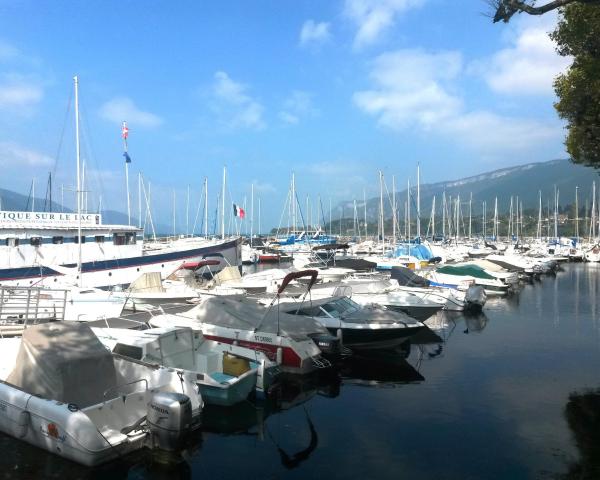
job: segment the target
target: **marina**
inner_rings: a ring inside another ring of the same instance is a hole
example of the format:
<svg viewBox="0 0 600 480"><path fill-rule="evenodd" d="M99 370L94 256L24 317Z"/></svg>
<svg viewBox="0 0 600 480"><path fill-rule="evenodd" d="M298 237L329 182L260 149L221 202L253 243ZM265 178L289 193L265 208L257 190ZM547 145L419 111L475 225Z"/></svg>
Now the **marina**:
<svg viewBox="0 0 600 480"><path fill-rule="evenodd" d="M565 264L556 274L526 283L506 298L489 299L482 313L471 316L457 312L441 312L427 322L440 339L421 343L417 339L395 353L367 353L347 359L335 372L292 379L281 385L279 393L265 402L249 401L230 408L206 406L202 415L202 425L191 445L167 466L159 455L144 451L95 470L88 470L1 434L2 447L15 453L1 461L6 478L27 479L35 472L44 471L47 478L99 478L106 475L116 478L200 478L211 474L222 478L247 477L304 477L318 474L338 478L393 478L400 472L414 478L578 478L579 472L599 472L598 458L593 454L598 423L597 411L590 408L598 402L600 354L599 293L598 264ZM237 452L238 462L226 462L230 451Z"/></svg>
<svg viewBox="0 0 600 480"><path fill-rule="evenodd" d="M223 479L600 480L600 0L381 0L177 2L0 2L0 446L0 479L112 480Z"/></svg>

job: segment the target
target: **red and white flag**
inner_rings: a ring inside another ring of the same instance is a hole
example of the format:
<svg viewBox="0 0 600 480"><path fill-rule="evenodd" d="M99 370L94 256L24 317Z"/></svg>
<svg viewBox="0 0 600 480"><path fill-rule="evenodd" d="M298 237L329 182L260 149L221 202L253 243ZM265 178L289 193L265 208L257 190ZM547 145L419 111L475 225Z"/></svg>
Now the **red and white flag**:
<svg viewBox="0 0 600 480"><path fill-rule="evenodd" d="M242 219L245 217L245 210L238 205L234 204L233 205L234 216L239 218Z"/></svg>
<svg viewBox="0 0 600 480"><path fill-rule="evenodd" d="M128 137L129 130L125 121L123 121L122 128L122 137L123 139L127 139Z"/></svg>

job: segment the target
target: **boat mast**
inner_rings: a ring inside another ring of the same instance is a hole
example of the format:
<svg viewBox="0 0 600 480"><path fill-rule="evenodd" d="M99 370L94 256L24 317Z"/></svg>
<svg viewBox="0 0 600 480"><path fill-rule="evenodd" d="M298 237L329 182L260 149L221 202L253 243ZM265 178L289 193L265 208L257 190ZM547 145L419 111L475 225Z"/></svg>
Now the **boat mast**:
<svg viewBox="0 0 600 480"><path fill-rule="evenodd" d="M379 171L380 183L380 226L381 224L380 233L382 256L385 250L384 227L384 223L383 200L383 175L381 170Z"/></svg>
<svg viewBox="0 0 600 480"><path fill-rule="evenodd" d="M578 186L576 186L575 189L575 235L577 239L577 242L579 239L579 220L578 216L579 212L578 205Z"/></svg>
<svg viewBox="0 0 600 480"><path fill-rule="evenodd" d="M221 239L225 239L225 196L226 174L226 168L224 165L223 172L222 192L222 196L221 221Z"/></svg>
<svg viewBox="0 0 600 480"><path fill-rule="evenodd" d="M396 202L395 175L392 175L392 204L393 220L392 224L393 230L393 243L395 246L396 240Z"/></svg>
<svg viewBox="0 0 600 480"><path fill-rule="evenodd" d="M126 161L125 162L126 186L127 202L128 225L131 225L131 213L130 202L129 179L129 165L127 147L128 129L126 121L122 121L122 133L124 149L125 157Z"/></svg>
<svg viewBox="0 0 600 480"><path fill-rule="evenodd" d="M442 235L444 240L445 240L446 232L446 194L444 189L443 193L442 202Z"/></svg>
<svg viewBox="0 0 600 480"><path fill-rule="evenodd" d="M189 236L189 211L190 191L190 186L188 183L187 187L186 204L186 236Z"/></svg>
<svg viewBox="0 0 600 480"><path fill-rule="evenodd" d="M176 234L176 193L174 188L173 191L173 236L175 240Z"/></svg>
<svg viewBox="0 0 600 480"><path fill-rule="evenodd" d="M250 231L250 246L252 247L253 240L253 235L254 215L254 186L252 182L251 187L251 210Z"/></svg>
<svg viewBox="0 0 600 480"><path fill-rule="evenodd" d="M76 144L76 173L77 177L76 182L76 192L78 224L78 259L77 263L78 281L78 286L81 286L82 261L81 240L81 235L82 231L81 224L81 197L80 156L79 122L78 82L78 76L74 76L75 100L75 122Z"/></svg>
<svg viewBox="0 0 600 480"><path fill-rule="evenodd" d="M420 166L418 162L417 164L417 236L420 240L421 234L421 230L420 219L421 215L420 208Z"/></svg>
<svg viewBox="0 0 600 480"><path fill-rule="evenodd" d="M363 193L364 211L365 233L365 242L368 238L367 221L367 212L366 193L364 187L363 189Z"/></svg>
<svg viewBox="0 0 600 480"><path fill-rule="evenodd" d="M538 229L537 234L538 240L542 240L542 191L538 190L540 198L540 200L538 212Z"/></svg>
<svg viewBox="0 0 600 480"><path fill-rule="evenodd" d="M141 185L142 181L141 176L141 172L138 171L138 228L140 228L141 230L142 225L142 221L141 217L142 213L141 190Z"/></svg>
<svg viewBox="0 0 600 480"><path fill-rule="evenodd" d="M411 231L410 233L410 226L411 221L410 214L411 207L410 202L410 179L408 179L407 182L407 235L407 239L410 244ZM410 252L410 245L409 247L409 254Z"/></svg>
<svg viewBox="0 0 600 480"><path fill-rule="evenodd" d="M555 199L554 220L554 236L556 240L558 237L558 197L559 193L555 184Z"/></svg>
<svg viewBox="0 0 600 480"><path fill-rule="evenodd" d="M469 239L471 239L472 235L472 192L470 192L469 209Z"/></svg>
<svg viewBox="0 0 600 480"><path fill-rule="evenodd" d="M205 207L204 210L204 217L205 229L204 227L205 238L208 238L208 182L207 177L205 177L204 182Z"/></svg>
<svg viewBox="0 0 600 480"><path fill-rule="evenodd" d="M432 241L434 240L435 236L435 203L436 199L435 195L433 196L432 205L431 217L432 233Z"/></svg>

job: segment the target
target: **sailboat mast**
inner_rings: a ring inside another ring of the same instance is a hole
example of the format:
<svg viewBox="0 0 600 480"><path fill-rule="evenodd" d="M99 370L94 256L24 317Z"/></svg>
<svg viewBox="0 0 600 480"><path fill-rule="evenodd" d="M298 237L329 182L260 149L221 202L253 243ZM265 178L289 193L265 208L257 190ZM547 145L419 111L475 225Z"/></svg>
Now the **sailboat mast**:
<svg viewBox="0 0 600 480"><path fill-rule="evenodd" d="M393 230L393 240L392 240L395 245L396 242L396 217L397 219L396 211L396 196L395 179L395 175L392 175L392 204L393 220L392 224Z"/></svg>
<svg viewBox="0 0 600 480"><path fill-rule="evenodd" d="M221 239L225 239L225 196L226 174L226 168L224 165L223 172L222 192L222 196L221 227Z"/></svg>
<svg viewBox="0 0 600 480"><path fill-rule="evenodd" d="M418 162L417 167L417 236L420 240L421 234L421 229L420 220L421 216L420 207L420 166Z"/></svg>
<svg viewBox="0 0 600 480"><path fill-rule="evenodd" d="M472 235L472 192L470 193L469 208L469 239L471 239Z"/></svg>
<svg viewBox="0 0 600 480"><path fill-rule="evenodd" d="M539 190L539 204L538 217L537 236L538 240L541 240L542 222L542 201L541 190Z"/></svg>
<svg viewBox="0 0 600 480"><path fill-rule="evenodd" d="M205 238L208 238L208 182L207 177L205 177L204 182L205 207L204 210L204 222L205 226L204 230Z"/></svg>
<svg viewBox="0 0 600 480"><path fill-rule="evenodd" d="M78 260L77 264L78 278L78 285L81 286L82 259L81 240L82 227L81 222L81 196L80 157L79 119L78 81L78 76L74 76L75 100L75 122L76 144L76 173L77 177L76 184L76 191L78 223Z"/></svg>
<svg viewBox="0 0 600 480"><path fill-rule="evenodd" d="M366 196L366 192L364 188L363 189L363 193L364 211L365 233L365 241L366 241L368 236L367 221L367 209Z"/></svg>
<svg viewBox="0 0 600 480"><path fill-rule="evenodd" d="M579 239L579 220L578 216L579 212L578 203L578 186L576 186L575 189L575 235L577 239L577 242Z"/></svg>
<svg viewBox="0 0 600 480"><path fill-rule="evenodd" d="M384 234L384 222L383 199L383 175L381 171L379 171L380 187L380 223L381 227L379 232L380 234L382 249L382 254L384 254L384 241L385 243Z"/></svg>
<svg viewBox="0 0 600 480"><path fill-rule="evenodd" d="M253 238L254 222L254 186L252 182L251 187L251 211L250 232L250 246L252 247Z"/></svg>
<svg viewBox="0 0 600 480"><path fill-rule="evenodd" d="M130 201L129 178L129 167L127 143L128 133L128 129L126 121L122 121L122 133L124 149L124 155L126 160L125 163L126 185L127 203L128 225L131 225L131 210Z"/></svg>
<svg viewBox="0 0 600 480"><path fill-rule="evenodd" d="M410 179L408 179L407 182L407 235L407 239L410 243L411 232L410 231L411 222L410 213L411 209L410 200Z"/></svg>

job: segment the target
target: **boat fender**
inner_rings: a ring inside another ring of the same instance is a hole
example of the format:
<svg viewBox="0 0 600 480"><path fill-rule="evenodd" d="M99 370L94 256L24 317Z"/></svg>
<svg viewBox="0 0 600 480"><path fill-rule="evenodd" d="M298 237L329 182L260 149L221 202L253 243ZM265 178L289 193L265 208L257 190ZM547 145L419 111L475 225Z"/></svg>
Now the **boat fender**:
<svg viewBox="0 0 600 480"><path fill-rule="evenodd" d="M19 438L24 438L27 434L30 422L30 411L24 410L18 413L15 429L15 435Z"/></svg>
<svg viewBox="0 0 600 480"><path fill-rule="evenodd" d="M342 329L337 329L336 334L337 337L340 341L340 346L343 346L343 336Z"/></svg>
<svg viewBox="0 0 600 480"><path fill-rule="evenodd" d="M278 347L276 353L276 363L279 365L281 365L283 360L283 351L281 347Z"/></svg>

